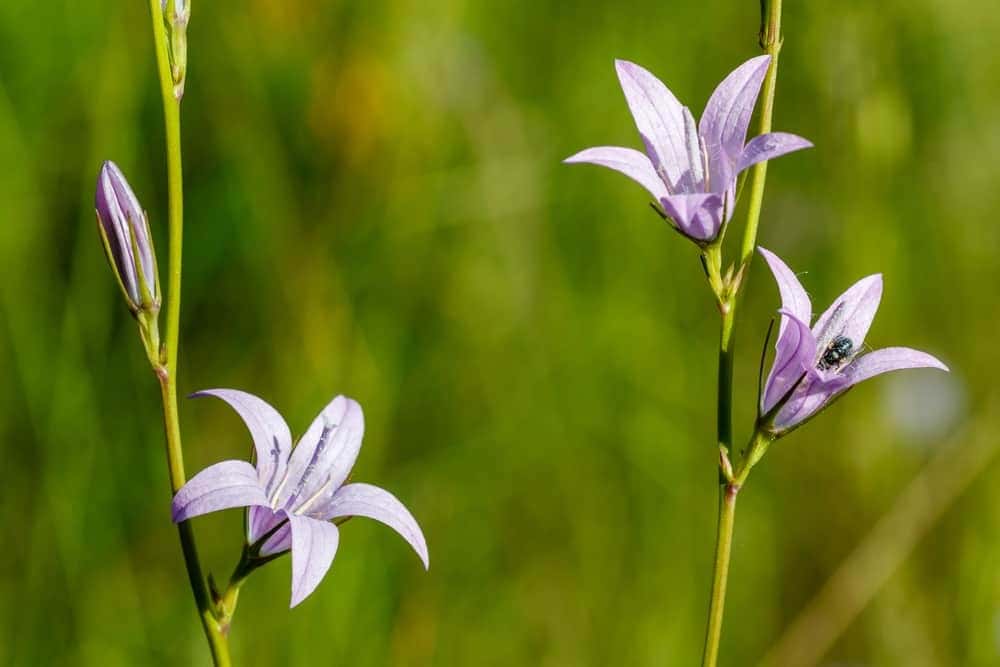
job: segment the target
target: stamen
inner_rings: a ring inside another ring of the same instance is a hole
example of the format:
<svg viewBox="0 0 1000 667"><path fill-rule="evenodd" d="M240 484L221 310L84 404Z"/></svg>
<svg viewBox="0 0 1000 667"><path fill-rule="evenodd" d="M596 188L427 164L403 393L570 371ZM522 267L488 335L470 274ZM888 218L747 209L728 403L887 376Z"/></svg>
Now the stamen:
<svg viewBox="0 0 1000 667"><path fill-rule="evenodd" d="M310 508L332 485L332 479L328 479L311 497L301 504L293 512L297 514L305 514Z"/></svg>

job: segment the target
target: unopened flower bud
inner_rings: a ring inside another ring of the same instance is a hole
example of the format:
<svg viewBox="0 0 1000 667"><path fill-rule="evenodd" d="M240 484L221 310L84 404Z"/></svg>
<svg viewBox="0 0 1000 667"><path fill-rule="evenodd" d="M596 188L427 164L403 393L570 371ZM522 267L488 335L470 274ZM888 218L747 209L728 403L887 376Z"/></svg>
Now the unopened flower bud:
<svg viewBox="0 0 1000 667"><path fill-rule="evenodd" d="M120 169L113 162L107 161L102 166L97 184L95 202L99 229L109 262L118 280L129 307L133 314L158 312L160 305L160 293L155 254L146 215Z"/></svg>
<svg viewBox="0 0 1000 667"><path fill-rule="evenodd" d="M183 98L186 77L187 57L187 46L186 31L190 16L190 0L161 0L164 26L167 32L168 42L168 54L170 62L171 74L173 80L175 98L179 101Z"/></svg>

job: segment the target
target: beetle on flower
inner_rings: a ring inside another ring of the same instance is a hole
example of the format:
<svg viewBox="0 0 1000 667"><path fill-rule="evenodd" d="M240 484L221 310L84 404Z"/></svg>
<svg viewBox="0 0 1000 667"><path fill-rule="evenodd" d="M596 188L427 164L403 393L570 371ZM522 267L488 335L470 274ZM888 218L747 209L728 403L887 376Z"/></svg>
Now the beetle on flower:
<svg viewBox="0 0 1000 667"><path fill-rule="evenodd" d="M862 354L864 341L880 303L883 283L881 273L862 278L836 299L810 329L813 305L793 271L775 254L763 248L758 248L775 278L782 301L781 320L774 361L760 398L761 428L773 435L784 434L805 422L857 383L877 375L896 370L926 367L948 371L947 366L929 354L906 347L890 347Z"/></svg>
<svg viewBox="0 0 1000 667"><path fill-rule="evenodd" d="M645 147L645 154L631 148L615 147L588 148L566 159L566 163L591 163L619 171L646 188L680 232L701 245L714 240L733 214L737 177L744 170L757 163L812 146L810 142L794 134L776 132L759 135L746 143L746 136L751 116L770 62L770 56L764 55L748 60L727 76L712 94L697 126L689 109L681 104L666 86L650 72L635 63L616 60L616 70L629 107Z"/></svg>
<svg viewBox="0 0 1000 667"><path fill-rule="evenodd" d="M430 563L425 539L414 517L392 494L378 487L359 483L344 484L359 454L364 431L362 407L352 399L337 395L322 411L293 449L290 431L280 414L263 400L251 394L227 388L200 391L194 396L214 396L227 402L244 421L252 437L256 456L256 467L243 460L224 461L205 468L176 493L172 505L173 521L178 523L197 516L229 508L248 507L247 542L256 559L266 560L290 550L292 561L292 608L312 593L332 564L340 541L336 520L359 515L377 520L396 530L416 552L426 568Z"/></svg>

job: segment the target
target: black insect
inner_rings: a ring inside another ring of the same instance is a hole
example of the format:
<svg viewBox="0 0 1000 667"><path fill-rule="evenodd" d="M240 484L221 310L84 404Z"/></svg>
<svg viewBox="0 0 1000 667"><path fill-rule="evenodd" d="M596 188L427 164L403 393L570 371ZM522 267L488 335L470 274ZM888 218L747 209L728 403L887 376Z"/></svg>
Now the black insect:
<svg viewBox="0 0 1000 667"><path fill-rule="evenodd" d="M825 370L836 367L838 365L851 354L854 348L854 343L850 338L841 335L834 338L823 353L818 364L818 369Z"/></svg>

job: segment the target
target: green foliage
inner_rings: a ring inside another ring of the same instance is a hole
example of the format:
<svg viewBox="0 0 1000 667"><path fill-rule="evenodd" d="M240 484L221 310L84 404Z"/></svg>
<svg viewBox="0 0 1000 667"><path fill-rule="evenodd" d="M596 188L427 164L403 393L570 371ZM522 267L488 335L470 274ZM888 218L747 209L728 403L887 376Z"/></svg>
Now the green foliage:
<svg viewBox="0 0 1000 667"><path fill-rule="evenodd" d="M716 313L694 250L650 212L641 188L605 170L561 166L562 157L594 144L639 145L611 66L614 56L642 62L697 108L731 66L756 53L758 3L746 2L532 3L196 0L192 12L184 115L187 218L180 391L226 385L258 393L280 408L298 433L333 393L349 393L366 408L368 434L355 477L392 488L422 522L432 554L429 574L391 532L361 520L347 523L332 573L312 598L289 613L287 558L255 574L244 589L233 629L234 660L247 665L675 665L696 664L708 599L716 498L714 407ZM946 381L921 372L869 382L804 429L773 447L741 498L722 654L724 664L754 664L958 424L994 430L999 227L992 216L1000 204L999 11L986 0L859 2L788 3L774 127L808 136L817 148L771 164L759 239L793 264L820 305L861 275L883 270L887 295L871 338L930 350L954 368ZM117 160L148 210L157 248L166 253L166 189L162 120L145 3L0 2L0 351L0 433L4 462L0 571L0 665L201 665L207 657L172 526L156 386L93 229L92 191L101 159ZM859 664L990 665L998 661L1000 490L983 480L973 484L836 644L830 657ZM736 440L750 435L759 348L778 294L757 264L737 323ZM182 403L188 474L212 462L245 454L249 442L237 418L216 402ZM205 566L224 577L239 557L240 516L233 512L196 521ZM927 419L943 400L954 408Z"/></svg>

